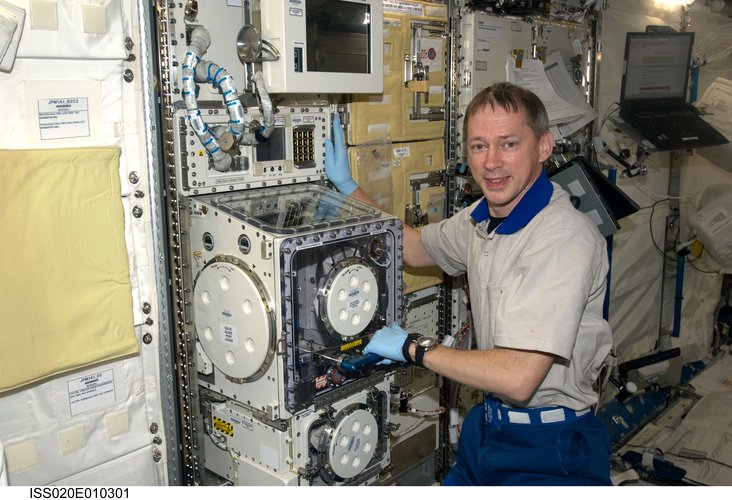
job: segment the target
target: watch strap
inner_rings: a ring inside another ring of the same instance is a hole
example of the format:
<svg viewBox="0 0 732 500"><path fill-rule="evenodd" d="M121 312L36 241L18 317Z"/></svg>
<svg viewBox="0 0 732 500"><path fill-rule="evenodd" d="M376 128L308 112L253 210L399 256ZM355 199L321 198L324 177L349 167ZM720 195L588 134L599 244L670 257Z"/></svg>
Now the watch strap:
<svg viewBox="0 0 732 500"><path fill-rule="evenodd" d="M418 344L416 344L414 365L421 367L424 367L423 362L424 357L426 350Z"/></svg>
<svg viewBox="0 0 732 500"><path fill-rule="evenodd" d="M418 334L412 333L408 334L402 346L402 355L407 363L412 364L414 361L409 354L409 347L421 336Z"/></svg>

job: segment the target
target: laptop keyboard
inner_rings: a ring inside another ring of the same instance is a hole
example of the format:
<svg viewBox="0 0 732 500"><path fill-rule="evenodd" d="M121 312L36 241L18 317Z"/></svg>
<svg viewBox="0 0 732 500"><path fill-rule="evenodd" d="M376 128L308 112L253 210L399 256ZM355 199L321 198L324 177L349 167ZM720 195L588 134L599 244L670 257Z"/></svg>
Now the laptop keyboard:
<svg viewBox="0 0 732 500"><path fill-rule="evenodd" d="M674 110L675 111L660 112L638 113L632 118L629 121L641 131L656 137L663 138L671 136L682 137L696 136L698 133L695 125L698 115L692 111Z"/></svg>
<svg viewBox="0 0 732 500"><path fill-rule="evenodd" d="M693 108L641 110L633 110L621 109L620 116L630 125L638 131L641 135L652 143L654 147L661 151L677 149L684 149L717 145L729 142L715 128L705 122Z"/></svg>

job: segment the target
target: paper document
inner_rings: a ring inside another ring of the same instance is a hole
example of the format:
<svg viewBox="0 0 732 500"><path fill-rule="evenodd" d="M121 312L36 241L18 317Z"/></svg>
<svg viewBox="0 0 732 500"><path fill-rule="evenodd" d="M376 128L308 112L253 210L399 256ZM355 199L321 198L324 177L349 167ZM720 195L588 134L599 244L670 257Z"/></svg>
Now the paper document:
<svg viewBox="0 0 732 500"><path fill-rule="evenodd" d="M582 110L582 114L572 120L557 125L562 137L566 137L574 133L593 121L597 115L595 111L586 100L580 89L575 83L566 69L566 66L560 52L555 52L547 56L544 66L545 73L552 86L559 96L566 101L577 108Z"/></svg>
<svg viewBox="0 0 732 500"><path fill-rule="evenodd" d="M544 70L544 66L541 60L533 59L524 59L521 68L516 68L514 58L510 55L507 60L507 71L508 81L517 84L530 90L536 94L543 102L548 114L550 124L554 124L569 121L581 115L583 110L572 105L560 97L556 92L549 81Z"/></svg>
<svg viewBox="0 0 732 500"><path fill-rule="evenodd" d="M521 68L516 68L515 61L510 55L507 59L507 77L508 81L522 86L532 91L542 100L547 111L551 127L556 139L570 135L592 121L596 116L594 109L588 104L566 70L561 55L557 52L547 57L547 63L543 64L541 60L535 59L524 59Z"/></svg>

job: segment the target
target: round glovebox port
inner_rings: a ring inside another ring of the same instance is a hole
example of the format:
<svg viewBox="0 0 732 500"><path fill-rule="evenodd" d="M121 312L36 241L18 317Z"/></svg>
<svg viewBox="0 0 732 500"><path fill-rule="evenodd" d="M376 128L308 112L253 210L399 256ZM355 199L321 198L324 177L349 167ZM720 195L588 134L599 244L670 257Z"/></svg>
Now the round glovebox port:
<svg viewBox="0 0 732 500"><path fill-rule="evenodd" d="M244 235L240 235L238 242L239 249L242 253L246 255L247 254L251 251L251 242L248 236Z"/></svg>
<svg viewBox="0 0 732 500"><path fill-rule="evenodd" d="M207 251L211 251L214 247L214 239L211 233L207 232L203 234L203 239L202 237L204 247Z"/></svg>

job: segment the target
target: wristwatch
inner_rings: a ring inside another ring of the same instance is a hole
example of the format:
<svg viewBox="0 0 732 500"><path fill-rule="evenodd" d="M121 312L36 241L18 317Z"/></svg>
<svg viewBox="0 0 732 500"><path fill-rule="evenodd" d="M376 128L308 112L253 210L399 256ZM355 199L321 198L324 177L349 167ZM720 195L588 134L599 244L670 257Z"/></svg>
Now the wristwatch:
<svg viewBox="0 0 732 500"><path fill-rule="evenodd" d="M415 343L416 347L415 352L415 357L414 364L420 367L424 367L423 362L424 356L427 351L431 350L437 346L438 342L436 338L425 336L420 336Z"/></svg>

